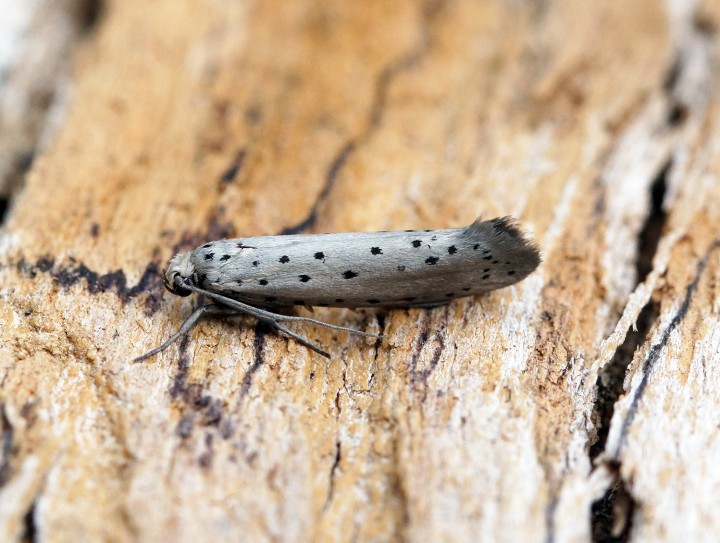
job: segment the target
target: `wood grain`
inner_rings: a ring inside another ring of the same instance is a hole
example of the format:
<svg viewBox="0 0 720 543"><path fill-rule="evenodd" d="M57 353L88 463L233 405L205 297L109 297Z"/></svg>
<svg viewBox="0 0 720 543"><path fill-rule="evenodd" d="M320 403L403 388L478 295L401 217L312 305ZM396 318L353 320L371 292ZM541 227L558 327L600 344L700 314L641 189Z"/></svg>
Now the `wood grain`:
<svg viewBox="0 0 720 543"><path fill-rule="evenodd" d="M712 541L718 532L718 368L720 344L720 162L717 28L720 12L712 1L684 9L649 0L584 3L559 0L543 3L447 1L126 1L107 1L95 28L75 49L71 101L55 140L34 160L0 237L0 425L0 540L97 541L599 541ZM304 328L303 333L332 354L330 362L248 320L207 320L179 345L143 365L129 362L173 333L198 301L165 293L158 272L176 251L226 236L451 227L506 213L519 217L544 250L542 268L515 287L430 310L314 310L317 318L386 335L384 344L322 329Z"/></svg>

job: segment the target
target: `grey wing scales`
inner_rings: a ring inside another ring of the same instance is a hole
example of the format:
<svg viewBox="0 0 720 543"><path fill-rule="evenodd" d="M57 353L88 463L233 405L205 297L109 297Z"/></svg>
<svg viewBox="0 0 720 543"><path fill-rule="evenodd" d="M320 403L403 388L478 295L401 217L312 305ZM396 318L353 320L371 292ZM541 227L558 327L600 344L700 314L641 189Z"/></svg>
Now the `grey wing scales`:
<svg viewBox="0 0 720 543"><path fill-rule="evenodd" d="M253 305L271 307L295 305L349 307L430 305L443 303L457 297L475 295L512 284L527 276L540 262L539 251L535 245L527 241L509 217L490 221L477 221L466 228L441 230L278 236L269 236L217 241L196 249L192 256L199 286Z"/></svg>
<svg viewBox="0 0 720 543"><path fill-rule="evenodd" d="M524 236L512 217L504 217L486 221L477 220L468 227L462 235L472 247L475 254L474 263L474 271L470 272L478 283L477 292L485 292L508 286L517 283L526 277L537 268L541 261L540 251L536 244Z"/></svg>

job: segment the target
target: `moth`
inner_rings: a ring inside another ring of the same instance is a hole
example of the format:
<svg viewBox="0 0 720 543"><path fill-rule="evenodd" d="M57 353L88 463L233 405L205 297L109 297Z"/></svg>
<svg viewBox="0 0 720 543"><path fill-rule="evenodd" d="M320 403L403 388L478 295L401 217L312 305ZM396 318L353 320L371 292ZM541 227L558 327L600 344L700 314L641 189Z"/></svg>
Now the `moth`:
<svg viewBox="0 0 720 543"><path fill-rule="evenodd" d="M536 243L524 235L510 216L486 221L478 219L468 227L439 230L417 230L252 237L214 241L172 258L164 275L165 288L174 294L184 297L197 292L213 301L196 309L176 333L161 345L135 360L140 361L158 354L191 330L203 315L231 316L248 315L271 326L319 354L329 358L328 353L291 330L284 323L303 322L378 339L382 336L285 313L294 306L313 307L431 307L445 304L456 298L481 294L517 283L534 271L542 260Z"/></svg>

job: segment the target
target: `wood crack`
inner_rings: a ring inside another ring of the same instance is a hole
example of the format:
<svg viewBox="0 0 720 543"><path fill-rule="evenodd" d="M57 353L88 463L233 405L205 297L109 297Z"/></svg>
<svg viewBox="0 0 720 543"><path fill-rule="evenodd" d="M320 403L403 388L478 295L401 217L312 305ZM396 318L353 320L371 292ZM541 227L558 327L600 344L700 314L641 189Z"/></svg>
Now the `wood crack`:
<svg viewBox="0 0 720 543"><path fill-rule="evenodd" d="M299 234L312 229L317 223L319 211L328 199L337 182L341 171L350 157L357 149L371 138L373 134L381 125L386 106L388 91L393 81L404 72L416 66L427 53L431 44L432 24L445 2L430 2L423 8L423 31L417 44L413 49L381 70L376 83L366 125L362 132L345 143L340 149L328 167L323 186L319 194L305 218L293 225L284 228L280 231L281 235Z"/></svg>

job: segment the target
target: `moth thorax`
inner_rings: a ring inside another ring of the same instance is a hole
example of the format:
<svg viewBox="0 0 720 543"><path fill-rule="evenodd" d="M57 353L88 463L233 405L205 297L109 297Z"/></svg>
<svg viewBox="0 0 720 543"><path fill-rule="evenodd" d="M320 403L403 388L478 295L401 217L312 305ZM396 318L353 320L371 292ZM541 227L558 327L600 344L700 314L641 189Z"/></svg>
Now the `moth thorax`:
<svg viewBox="0 0 720 543"><path fill-rule="evenodd" d="M179 296L188 296L192 291L182 287L182 283L193 276L194 272L194 267L191 261L191 253L186 252L175 255L169 262L169 266L164 276L164 284L167 290Z"/></svg>

